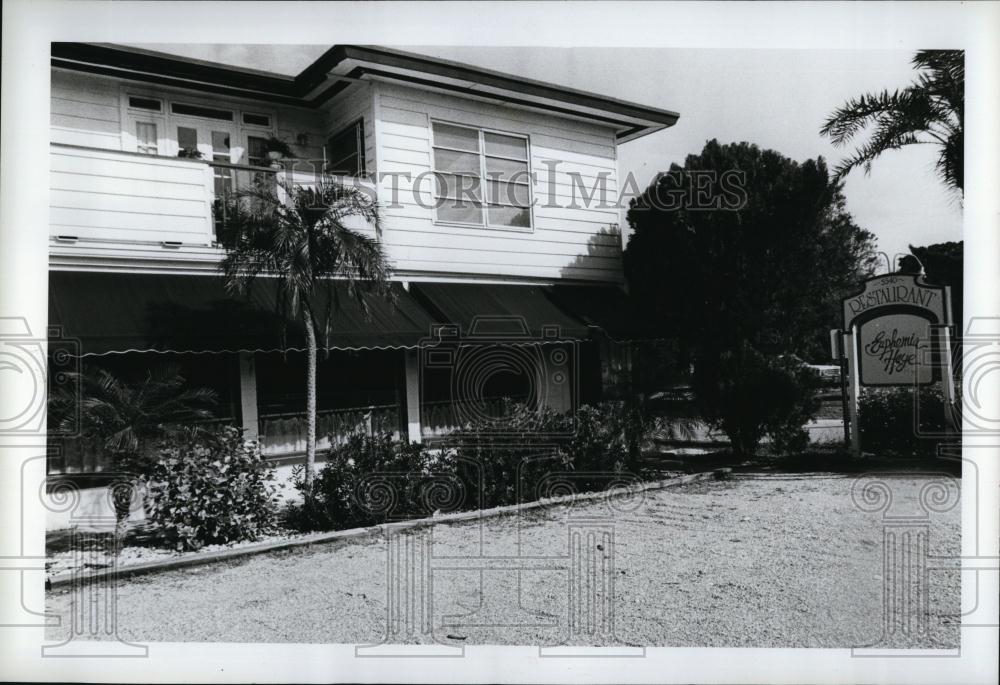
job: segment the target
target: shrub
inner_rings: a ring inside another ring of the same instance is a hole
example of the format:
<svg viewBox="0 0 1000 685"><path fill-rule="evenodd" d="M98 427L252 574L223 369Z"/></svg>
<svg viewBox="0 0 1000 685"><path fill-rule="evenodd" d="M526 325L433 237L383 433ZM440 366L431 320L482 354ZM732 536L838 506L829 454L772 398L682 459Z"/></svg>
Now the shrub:
<svg viewBox="0 0 1000 685"><path fill-rule="evenodd" d="M859 399L859 423L862 450L900 457L935 457L939 440L927 434L942 434L946 428L944 400L940 389L935 385L922 387L866 388Z"/></svg>
<svg viewBox="0 0 1000 685"><path fill-rule="evenodd" d="M503 436L491 433L488 426L469 425L451 439L456 472L465 492L465 508L499 506L535 500L543 497L602 489L639 469L630 441L639 439L643 428L637 413L619 401L596 405L583 405L573 416L561 415L547 408L537 412L523 405L509 405Z"/></svg>
<svg viewBox="0 0 1000 685"><path fill-rule="evenodd" d="M347 442L330 450L325 464L316 475L311 486L307 487L300 467L293 474L295 486L302 495L302 503L290 506L288 514L288 524L299 530L330 530L381 523L390 518L398 519L418 517L426 514L424 483L436 460L425 444L397 442L388 434L371 436L360 434L349 437Z"/></svg>
<svg viewBox="0 0 1000 685"><path fill-rule="evenodd" d="M274 528L276 512L276 490L274 470L262 457L256 441L244 441L240 429L227 427L215 432L193 429L179 431L161 444L149 480L148 514L162 540L177 550L197 549L204 545L256 539Z"/></svg>
<svg viewBox="0 0 1000 685"><path fill-rule="evenodd" d="M376 524L386 521L427 516L437 511L468 510L526 502L544 497L605 488L634 473L637 468L629 449L629 439L643 429L636 413L618 402L580 408L575 416L561 415L547 408L539 411L511 402L504 407L503 431L497 431L496 423L465 426L438 447L394 441L389 435L357 435L330 451L327 461L307 489L300 469L296 475L296 486L303 495L302 503L289 507L288 524L300 530L329 530Z"/></svg>
<svg viewBox="0 0 1000 685"><path fill-rule="evenodd" d="M726 432L735 453L744 456L753 455L764 436L770 436L772 450L779 453L803 449L808 442L808 436L803 427L817 411L820 404L815 395L819 380L810 370L791 359L781 359L765 356L745 344L737 350L721 353L716 364L701 363L696 368L692 386L702 418L713 428Z"/></svg>

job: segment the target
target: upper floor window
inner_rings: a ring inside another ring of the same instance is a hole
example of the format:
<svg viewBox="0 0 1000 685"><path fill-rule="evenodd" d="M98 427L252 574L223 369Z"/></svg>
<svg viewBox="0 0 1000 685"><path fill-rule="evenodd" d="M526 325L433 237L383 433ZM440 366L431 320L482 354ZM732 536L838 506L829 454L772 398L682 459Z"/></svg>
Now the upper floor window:
<svg viewBox="0 0 1000 685"><path fill-rule="evenodd" d="M129 96L128 101L129 108L157 112L162 111L162 105L160 100L153 98L137 96Z"/></svg>
<svg viewBox="0 0 1000 685"><path fill-rule="evenodd" d="M173 114L215 119L229 121L233 121L233 112L229 110L224 110L198 105L175 102L171 104L171 110Z"/></svg>
<svg viewBox="0 0 1000 685"><path fill-rule="evenodd" d="M261 127L266 128L271 128L271 116L264 114L249 112L244 112L242 116L244 125Z"/></svg>
<svg viewBox="0 0 1000 685"><path fill-rule="evenodd" d="M433 122L433 155L436 217L438 221L501 228L531 229L531 179L527 137L441 122Z"/></svg>
<svg viewBox="0 0 1000 685"><path fill-rule="evenodd" d="M334 175L355 176L360 177L366 175L365 142L363 120L359 120L329 139L327 147L327 155L326 172Z"/></svg>

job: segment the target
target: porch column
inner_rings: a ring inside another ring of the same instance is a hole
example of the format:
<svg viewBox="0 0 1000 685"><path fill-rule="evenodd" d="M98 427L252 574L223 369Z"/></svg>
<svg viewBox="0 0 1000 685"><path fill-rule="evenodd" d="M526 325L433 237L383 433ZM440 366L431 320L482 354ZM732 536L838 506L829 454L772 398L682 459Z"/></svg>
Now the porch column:
<svg viewBox="0 0 1000 685"><path fill-rule="evenodd" d="M405 400L407 419L407 429L409 442L422 442L422 434L420 412L420 393L419 350L406 349L404 353L405 381Z"/></svg>
<svg viewBox="0 0 1000 685"><path fill-rule="evenodd" d="M240 352L239 359L240 395L242 424L245 439L258 440L258 419L257 388L254 353Z"/></svg>

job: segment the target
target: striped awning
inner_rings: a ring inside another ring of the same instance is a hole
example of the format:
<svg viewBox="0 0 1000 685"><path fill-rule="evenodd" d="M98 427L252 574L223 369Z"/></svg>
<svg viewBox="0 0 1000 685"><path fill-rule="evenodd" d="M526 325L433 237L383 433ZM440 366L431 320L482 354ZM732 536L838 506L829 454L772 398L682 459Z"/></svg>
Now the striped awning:
<svg viewBox="0 0 1000 685"><path fill-rule="evenodd" d="M219 276L69 272L50 272L49 326L58 326L63 337L76 341L81 358L131 352L190 353L257 352L305 349L303 328L296 322L285 323L275 312L277 292L273 279L258 278L248 298L228 296ZM342 292L330 329L329 349L349 350L414 348L427 336L434 322L425 310L400 286L394 286L395 302L376 296L368 297L368 316L353 299Z"/></svg>

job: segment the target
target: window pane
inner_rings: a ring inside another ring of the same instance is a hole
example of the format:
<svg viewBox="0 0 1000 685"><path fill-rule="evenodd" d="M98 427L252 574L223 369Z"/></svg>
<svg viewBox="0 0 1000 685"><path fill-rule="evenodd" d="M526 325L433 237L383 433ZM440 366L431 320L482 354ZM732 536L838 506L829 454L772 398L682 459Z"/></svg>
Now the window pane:
<svg viewBox="0 0 1000 685"><path fill-rule="evenodd" d="M526 208L512 207L491 205L488 207L489 221L490 225L498 225L516 227L530 227L530 210Z"/></svg>
<svg viewBox="0 0 1000 685"><path fill-rule="evenodd" d="M448 202L437 208L437 218L441 221L445 221L476 224L483 225L483 219L481 206L467 203L460 207Z"/></svg>
<svg viewBox="0 0 1000 685"><path fill-rule="evenodd" d="M439 197L446 197L455 198L467 202L481 200L480 182L478 178L440 174L435 174L436 186L436 195Z"/></svg>
<svg viewBox="0 0 1000 685"><path fill-rule="evenodd" d="M179 149L181 153L189 153L197 151L198 141L197 130L193 128L179 126L177 129L177 141Z"/></svg>
<svg viewBox="0 0 1000 685"><path fill-rule="evenodd" d="M497 155L506 157L510 157L522 160L527 160L527 141L521 138L492 133L484 133L485 147L485 153L488 155Z"/></svg>
<svg viewBox="0 0 1000 685"><path fill-rule="evenodd" d="M479 152L479 133L477 129L473 129L446 124L433 123L434 145L448 147L476 152Z"/></svg>
<svg viewBox="0 0 1000 685"><path fill-rule="evenodd" d="M254 166L268 166L269 162L266 150L267 141L263 138L252 136L248 136L248 147L247 154L248 164Z"/></svg>
<svg viewBox="0 0 1000 685"><path fill-rule="evenodd" d="M532 179L528 173L528 166L526 162L522 162L486 157L486 165L487 177L505 181L511 181L525 183L530 183Z"/></svg>
<svg viewBox="0 0 1000 685"><path fill-rule="evenodd" d="M186 115L232 121L233 117L233 113L229 111L194 105L178 103L172 103L172 110L174 114Z"/></svg>
<svg viewBox="0 0 1000 685"><path fill-rule="evenodd" d="M161 104L159 100L148 98L129 96L129 107L134 108L155 111L159 112L161 109Z"/></svg>
<svg viewBox="0 0 1000 685"><path fill-rule="evenodd" d="M352 176L365 174L365 165L363 148L364 140L363 124L359 121L329 139L327 149L327 172L332 174Z"/></svg>
<svg viewBox="0 0 1000 685"><path fill-rule="evenodd" d="M226 132L216 131L212 131L211 134L212 143L213 161L218 161L231 162L230 135Z"/></svg>
<svg viewBox="0 0 1000 685"><path fill-rule="evenodd" d="M221 197L227 195L232 192L233 187L232 182L232 169L228 168L216 167L214 171L214 191L217 197Z"/></svg>
<svg viewBox="0 0 1000 685"><path fill-rule="evenodd" d="M354 154L336 162L327 163L327 173L334 175L351 176L359 175L359 159L358 155Z"/></svg>
<svg viewBox="0 0 1000 685"><path fill-rule="evenodd" d="M157 154L158 150L157 145L157 128L155 123L143 122L136 122L137 136L137 151L141 153L150 154Z"/></svg>
<svg viewBox="0 0 1000 685"><path fill-rule="evenodd" d="M498 203L511 205L528 206L529 202L529 190L528 186L518 184L493 181L489 181L489 195L488 200L492 203Z"/></svg>
<svg viewBox="0 0 1000 685"><path fill-rule="evenodd" d="M245 124L266 127L270 127L270 117L267 115L251 113L243 113L243 120Z"/></svg>
<svg viewBox="0 0 1000 685"><path fill-rule="evenodd" d="M480 166L480 156L474 153L456 152L448 150L434 149L434 155L435 171L442 172L452 172L473 175L478 177L481 173Z"/></svg>

